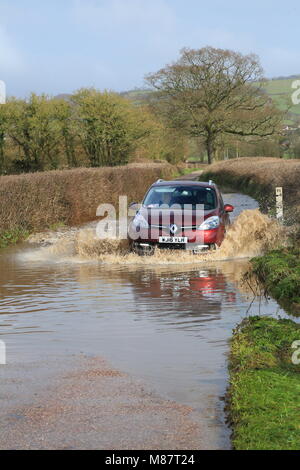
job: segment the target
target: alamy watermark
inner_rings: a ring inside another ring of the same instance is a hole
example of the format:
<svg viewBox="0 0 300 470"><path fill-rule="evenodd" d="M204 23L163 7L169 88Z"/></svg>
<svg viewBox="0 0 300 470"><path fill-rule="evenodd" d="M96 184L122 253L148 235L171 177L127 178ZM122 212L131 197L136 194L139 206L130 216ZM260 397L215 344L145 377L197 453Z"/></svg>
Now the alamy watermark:
<svg viewBox="0 0 300 470"><path fill-rule="evenodd" d="M293 105L299 105L300 103L300 80L296 80L292 82L292 89L295 90L292 94L292 101Z"/></svg>
<svg viewBox="0 0 300 470"><path fill-rule="evenodd" d="M5 104L6 102L6 85L4 81L0 80L0 104Z"/></svg>
<svg viewBox="0 0 300 470"><path fill-rule="evenodd" d="M295 351L292 356L292 363L295 365L300 365L300 340L296 341L294 341L292 345L292 349L296 350Z"/></svg>
<svg viewBox="0 0 300 470"><path fill-rule="evenodd" d="M97 223L96 234L98 239L125 239L129 238L135 241L146 238L149 239L156 239L159 234L176 237L186 233L193 234L193 243L204 244L204 228L200 230L205 218L205 211L203 203L194 205L190 204L155 204L147 206L143 206L140 204L132 204L128 206L128 200L127 196L119 196L119 211L117 211L115 206L110 204L102 204L98 207L96 215L102 219Z"/></svg>
<svg viewBox="0 0 300 470"><path fill-rule="evenodd" d="M6 365L6 346L5 342L0 340L0 365Z"/></svg>

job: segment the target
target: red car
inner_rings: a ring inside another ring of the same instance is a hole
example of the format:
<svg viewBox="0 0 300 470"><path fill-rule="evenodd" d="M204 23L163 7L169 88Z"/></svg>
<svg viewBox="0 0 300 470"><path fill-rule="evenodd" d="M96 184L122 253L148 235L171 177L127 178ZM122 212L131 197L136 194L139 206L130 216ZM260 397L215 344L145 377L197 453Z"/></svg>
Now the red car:
<svg viewBox="0 0 300 470"><path fill-rule="evenodd" d="M190 250L195 253L210 249L214 249L223 242L227 227L230 223L229 213L233 212L234 207L230 205L225 205L220 191L213 182L175 181L166 181L160 180L151 186L146 195L142 204L130 224L128 233L132 250L140 254L153 254L156 246L161 248ZM137 209L136 204L132 204L130 209Z"/></svg>

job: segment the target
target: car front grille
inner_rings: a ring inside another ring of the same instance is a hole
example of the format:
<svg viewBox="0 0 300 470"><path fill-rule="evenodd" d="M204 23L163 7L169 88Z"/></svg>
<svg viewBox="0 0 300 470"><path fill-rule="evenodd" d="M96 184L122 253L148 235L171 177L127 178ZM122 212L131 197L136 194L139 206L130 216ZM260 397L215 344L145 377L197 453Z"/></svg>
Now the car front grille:
<svg viewBox="0 0 300 470"><path fill-rule="evenodd" d="M196 230L197 228L197 226L195 225L193 226L178 226L177 234L178 232L182 232L186 230ZM150 229L153 228L161 230L164 230L168 232L170 231L170 226L162 225L150 225Z"/></svg>

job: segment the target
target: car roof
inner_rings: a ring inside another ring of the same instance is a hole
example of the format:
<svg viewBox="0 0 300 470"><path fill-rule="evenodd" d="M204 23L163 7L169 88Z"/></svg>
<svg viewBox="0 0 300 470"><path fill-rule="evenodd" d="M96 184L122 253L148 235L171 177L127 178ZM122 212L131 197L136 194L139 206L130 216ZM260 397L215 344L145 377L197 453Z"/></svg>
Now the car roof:
<svg viewBox="0 0 300 470"><path fill-rule="evenodd" d="M204 187L208 187L212 188L212 187L216 188L216 184L209 182L203 182L188 180L179 180L169 181L159 180L159 181L153 184L152 187L159 186L185 186Z"/></svg>

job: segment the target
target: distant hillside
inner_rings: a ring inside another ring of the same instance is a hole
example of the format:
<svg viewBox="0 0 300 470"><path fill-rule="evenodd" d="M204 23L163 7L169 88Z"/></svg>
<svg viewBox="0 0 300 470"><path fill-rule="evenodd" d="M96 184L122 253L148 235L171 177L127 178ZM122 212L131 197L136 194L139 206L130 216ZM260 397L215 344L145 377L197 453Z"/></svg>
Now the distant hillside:
<svg viewBox="0 0 300 470"><path fill-rule="evenodd" d="M151 90L143 89L133 89L135 90L124 91L126 92L121 92L120 95L132 101L137 104L143 104L147 99L152 92Z"/></svg>
<svg viewBox="0 0 300 470"><path fill-rule="evenodd" d="M280 78L269 80L266 85L265 89L267 93L275 102L279 109L286 110L290 108L289 113L289 119L290 123L297 121L298 123L300 120L300 105L293 105L292 100L292 95L295 90L292 87L293 82L298 79L300 81L300 75L296 76L284 78Z"/></svg>
<svg viewBox="0 0 300 470"><path fill-rule="evenodd" d="M65 101L69 101L72 95L67 93L61 93L63 94L59 94L53 97L56 99L65 100Z"/></svg>
<svg viewBox="0 0 300 470"><path fill-rule="evenodd" d="M123 92L119 92L120 96L132 101L137 104L143 104L148 97L152 92L151 90L141 89L136 89L127 91ZM56 99L63 99L67 101L69 101L72 95L66 93L62 93L55 96L53 97Z"/></svg>
<svg viewBox="0 0 300 470"><path fill-rule="evenodd" d="M279 109L284 110L290 109L288 117L286 121L287 124L293 124L295 121L300 122L300 105L292 105L292 94L295 90L292 88L292 84L295 80L300 79L300 75L295 75L288 77L280 77L268 80L265 89L268 95L272 98ZM136 89L121 93L122 96L133 101L137 104L143 104L147 99L152 92L146 89Z"/></svg>
<svg viewBox="0 0 300 470"><path fill-rule="evenodd" d="M266 93L272 98L279 109L286 110L290 108L287 120L286 121L287 124L300 123L300 105L292 105L292 94L295 90L292 88L292 84L296 79L300 80L300 74L288 77L281 77L268 80L265 87ZM153 92L148 89L138 89L121 92L120 95L134 102L135 104L140 105L144 104L151 94ZM56 98L69 99L71 95L67 94L61 94L56 96Z"/></svg>

